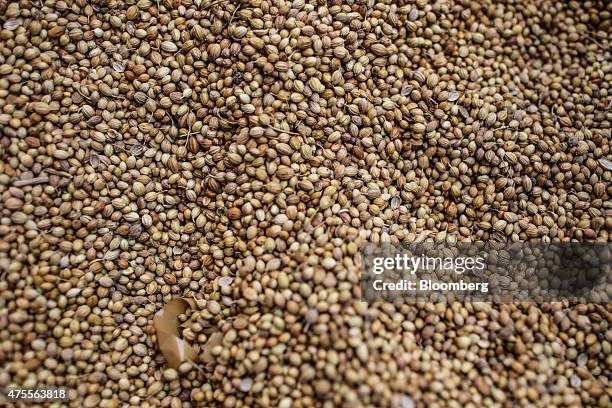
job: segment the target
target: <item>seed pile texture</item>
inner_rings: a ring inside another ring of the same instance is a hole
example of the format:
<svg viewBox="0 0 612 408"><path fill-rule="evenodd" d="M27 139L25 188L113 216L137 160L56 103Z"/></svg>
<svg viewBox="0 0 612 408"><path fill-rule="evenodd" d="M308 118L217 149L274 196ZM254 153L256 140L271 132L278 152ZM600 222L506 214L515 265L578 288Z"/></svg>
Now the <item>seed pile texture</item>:
<svg viewBox="0 0 612 408"><path fill-rule="evenodd" d="M360 303L359 251L367 243L487 241L512 242L610 241L612 157L610 142L612 64L610 53L612 3L604 1L510 0L506 1L106 0L1 0L0 11L0 387L65 386L74 407L351 407L610 406L612 349L610 288L601 292L601 302L588 304ZM152 316L177 296L195 300L195 307L182 316L182 336L198 351L198 358L171 369L158 349Z"/></svg>

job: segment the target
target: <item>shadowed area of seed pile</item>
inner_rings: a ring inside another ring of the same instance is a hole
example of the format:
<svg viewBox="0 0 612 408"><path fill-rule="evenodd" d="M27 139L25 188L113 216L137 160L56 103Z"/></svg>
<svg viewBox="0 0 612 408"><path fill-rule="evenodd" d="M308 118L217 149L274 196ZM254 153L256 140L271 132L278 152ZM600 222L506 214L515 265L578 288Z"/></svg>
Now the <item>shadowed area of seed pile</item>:
<svg viewBox="0 0 612 408"><path fill-rule="evenodd" d="M462 241L609 241L612 224L610 126L612 115L610 44L612 3L601 1L510 0L506 1L115 0L0 1L0 386L68 387L72 407L351 407L610 406L612 349L610 289L594 304L360 303L359 251L367 242ZM174 298L190 299L192 306L180 315L182 340L194 348L198 357L171 368L159 349L153 322L154 314Z"/></svg>

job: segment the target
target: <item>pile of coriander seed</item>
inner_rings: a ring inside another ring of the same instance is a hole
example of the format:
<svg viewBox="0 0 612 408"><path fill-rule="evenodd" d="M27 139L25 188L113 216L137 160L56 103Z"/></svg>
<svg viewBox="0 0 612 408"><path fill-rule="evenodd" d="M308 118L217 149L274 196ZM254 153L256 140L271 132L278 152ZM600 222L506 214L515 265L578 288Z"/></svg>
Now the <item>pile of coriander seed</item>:
<svg viewBox="0 0 612 408"><path fill-rule="evenodd" d="M611 66L612 3L603 1L323 0L0 0L0 388L66 387L73 407L411 407L610 406L612 354L612 287L603 292L599 303L410 303L360 302L360 250L369 243L492 241L507 242L609 242L612 225ZM181 338L196 350L198 357L171 368L159 349L152 318L175 297L193 300L193 307L179 317Z"/></svg>

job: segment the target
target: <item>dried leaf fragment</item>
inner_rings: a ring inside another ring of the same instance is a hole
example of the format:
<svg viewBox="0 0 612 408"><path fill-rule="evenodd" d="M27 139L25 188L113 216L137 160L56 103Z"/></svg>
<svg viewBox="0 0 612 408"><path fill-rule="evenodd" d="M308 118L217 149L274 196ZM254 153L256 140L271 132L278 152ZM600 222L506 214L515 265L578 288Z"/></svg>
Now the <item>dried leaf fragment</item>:
<svg viewBox="0 0 612 408"><path fill-rule="evenodd" d="M606 159L600 158L599 161L600 165L606 169L607 170L611 170L612 172L612 161Z"/></svg>
<svg viewBox="0 0 612 408"><path fill-rule="evenodd" d="M153 323L156 333L159 347L162 354L167 362L169 367L176 368L184 361L189 360L194 360L196 353L192 346L184 340L180 338L178 316L185 313L188 308L192 306L190 301L185 299L180 298L171 300L167 305L154 316Z"/></svg>
<svg viewBox="0 0 612 408"><path fill-rule="evenodd" d="M201 360L206 363L210 363L214 362L214 358L212 354L212 349L216 346L222 344L223 334L219 332L214 332L216 333L211 334L206 343L204 344L201 356Z"/></svg>
<svg viewBox="0 0 612 408"><path fill-rule="evenodd" d="M125 71L125 67L123 63L117 61L113 61L112 64L112 68L117 72L122 73Z"/></svg>

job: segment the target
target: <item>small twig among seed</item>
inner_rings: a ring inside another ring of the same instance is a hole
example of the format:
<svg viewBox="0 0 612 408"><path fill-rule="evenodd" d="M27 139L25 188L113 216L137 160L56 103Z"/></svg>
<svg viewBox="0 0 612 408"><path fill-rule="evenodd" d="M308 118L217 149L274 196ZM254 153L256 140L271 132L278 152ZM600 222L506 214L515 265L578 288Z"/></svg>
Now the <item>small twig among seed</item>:
<svg viewBox="0 0 612 408"><path fill-rule="evenodd" d="M234 12L233 12L229 21L226 25L227 28L232 22L235 16L241 5L239 3L239 5L235 7Z"/></svg>
<svg viewBox="0 0 612 408"><path fill-rule="evenodd" d="M590 35L586 33L580 33L583 37L588 39L591 41L600 48L605 51L609 51L610 50L609 47L606 46L600 43L600 42Z"/></svg>
<svg viewBox="0 0 612 408"><path fill-rule="evenodd" d="M30 186L33 185L46 183L49 181L48 176L44 175L44 176L35 177L30 179L20 180L16 180L13 184L13 186L18 187Z"/></svg>
<svg viewBox="0 0 612 408"><path fill-rule="evenodd" d="M218 0L216 1L215 1L206 6L203 7L204 10L212 7L218 4L226 2L230 0Z"/></svg>
<svg viewBox="0 0 612 408"><path fill-rule="evenodd" d="M72 179L73 177L74 176L69 173L64 171L59 171L51 168L48 168L44 169L44 171L50 174L68 178Z"/></svg>
<svg viewBox="0 0 612 408"><path fill-rule="evenodd" d="M275 127L271 125L268 125L268 127L278 132L301 136L301 134L300 133L287 130L285 130Z"/></svg>

